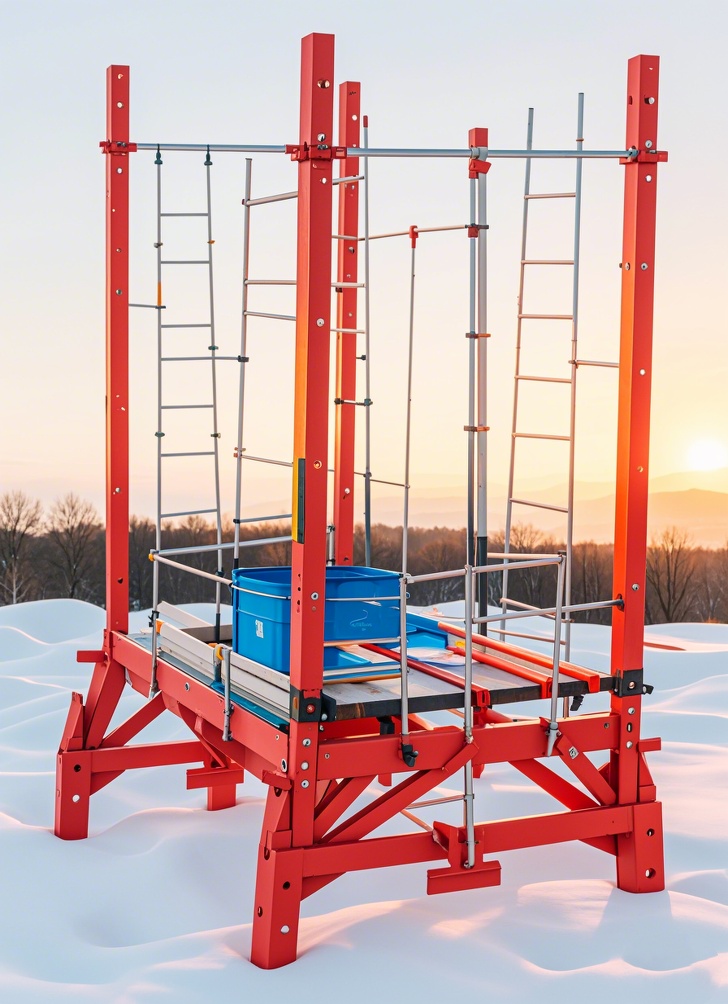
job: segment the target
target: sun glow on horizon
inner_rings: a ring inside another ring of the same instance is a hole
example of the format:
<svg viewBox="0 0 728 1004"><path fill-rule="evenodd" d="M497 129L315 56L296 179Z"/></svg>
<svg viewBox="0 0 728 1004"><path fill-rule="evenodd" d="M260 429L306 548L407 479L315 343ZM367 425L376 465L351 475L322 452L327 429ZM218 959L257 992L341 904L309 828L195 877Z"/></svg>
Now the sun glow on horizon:
<svg viewBox="0 0 728 1004"><path fill-rule="evenodd" d="M688 450L687 459L689 469L696 471L709 471L719 469L728 465L728 447L718 440L705 438L695 441Z"/></svg>

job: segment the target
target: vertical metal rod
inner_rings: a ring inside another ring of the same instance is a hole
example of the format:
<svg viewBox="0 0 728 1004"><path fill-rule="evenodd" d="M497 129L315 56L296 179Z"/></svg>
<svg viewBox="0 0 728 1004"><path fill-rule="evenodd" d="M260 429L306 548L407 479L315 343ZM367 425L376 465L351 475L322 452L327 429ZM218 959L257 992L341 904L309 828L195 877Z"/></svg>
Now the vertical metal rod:
<svg viewBox="0 0 728 1004"><path fill-rule="evenodd" d="M413 366L414 328L415 279L416 245L416 230L412 230L409 319L408 365L405 447L404 486L403 493L402 573L406 573L408 569L408 528L409 506L410 470L412 382Z"/></svg>
<svg viewBox="0 0 728 1004"><path fill-rule="evenodd" d="M409 734L408 709L408 672L407 649L407 577L403 574L400 578L400 659L401 687L401 733L404 737Z"/></svg>
<svg viewBox="0 0 728 1004"><path fill-rule="evenodd" d="M224 742L230 741L232 737L230 727L231 716L232 712L231 693L231 649L227 647L223 647L222 652L224 673L223 675L224 697L224 724L222 736Z"/></svg>
<svg viewBox="0 0 728 1004"><path fill-rule="evenodd" d="M514 492L515 461L519 384L522 325L521 315L524 309L524 290L525 268L524 262L527 258L527 241L529 202L532 160L527 157L525 169L523 214L522 219L521 262L520 268L516 349L512 425L507 504L504 537L504 554L509 554L512 528L512 500ZM528 113L527 136L526 149L530 151L533 147L534 108L529 108ZM505 600L508 596L508 587L509 571L507 567L503 571L501 595ZM501 621L501 631L505 631L505 621ZM507 605L503 602L503 612ZM505 565L509 565L506 558Z"/></svg>
<svg viewBox="0 0 728 1004"><path fill-rule="evenodd" d="M465 658L464 681L464 710L463 725L465 742L470 745L473 741L472 673L474 590L474 574L471 565L465 565ZM473 775L472 761L468 761L464 768L464 821L466 829L467 849L467 867L472 868L475 863L474 800Z"/></svg>
<svg viewBox="0 0 728 1004"><path fill-rule="evenodd" d="M479 227L477 241L477 316L478 332L484 337L488 332L487 297L487 175L479 172L477 180L477 222ZM476 565L481 566L487 564L488 540L487 513L487 432L480 431L476 434L477 452L477 534ZM488 338L480 337L477 341L477 426L483 430L488 424L487 409L487 370ZM478 592L479 615L486 616L487 610L488 579L486 572L479 575Z"/></svg>
<svg viewBox="0 0 728 1004"><path fill-rule="evenodd" d="M222 525L219 452L219 436L217 402L216 343L214 300L212 219L211 176L210 170L212 163L208 149L205 161L206 177L208 252L210 338L211 377L213 426L215 503L216 531L216 543L222 546ZM220 642L221 603L221 583L215 583L215 641ZM217 550L217 572L222 573L223 551Z"/></svg>
<svg viewBox="0 0 728 1004"><path fill-rule="evenodd" d="M336 544L336 529L335 525L329 525L327 528L327 565L334 565L336 562L335 552Z"/></svg>
<svg viewBox="0 0 728 1004"><path fill-rule="evenodd" d="M578 318L580 262L580 235L583 161L577 158L576 165L574 220L572 311L571 370L568 492L567 511L565 589L565 603L567 607L571 604L572 596L573 535L574 525L575 463L576 399L578 344ZM576 149L583 150L584 94L579 92L578 100ZM565 619L564 652L565 661L569 661L571 657L571 613ZM564 714L568 716L568 700L564 698Z"/></svg>
<svg viewBox="0 0 728 1004"><path fill-rule="evenodd" d="M475 404L476 378L476 337L477 241L474 237L469 239L470 266L469 271L469 312L468 367L468 415L467 460L467 564L475 565L475 518L474 505L475 483L475 458L474 454L476 413ZM470 179L470 221L476 219L476 203L477 181Z"/></svg>
<svg viewBox="0 0 728 1004"><path fill-rule="evenodd" d="M369 158L365 156L363 170L364 210L363 232L364 258L364 285L365 373L365 400L371 400L370 295L370 227L369 204ZM371 419L370 406L365 407L365 461L364 482L365 566L371 566ZM362 133L364 150L368 149L368 117L364 115Z"/></svg>
<svg viewBox="0 0 728 1004"><path fill-rule="evenodd" d="M550 718L548 729L547 755L551 756L558 732L558 704L559 670L561 651L561 630L563 615L565 570L566 562L566 553L562 552L559 558L557 580L557 593L555 607L554 626L553 664Z"/></svg>
<svg viewBox="0 0 728 1004"><path fill-rule="evenodd" d="M247 316L250 231L250 210L252 159L246 157L245 172L245 194L243 206L243 272L241 322L240 362L236 462L236 480L233 567L239 568L241 502L242 474L243 435L246 363L242 361L247 355Z"/></svg>
<svg viewBox="0 0 728 1004"><path fill-rule="evenodd" d="M157 445L156 511L155 532L155 550L161 550L162 542L161 516L162 510L162 440L164 433L162 426L162 358L163 354L162 335L162 205L161 171L163 162L158 149L155 162L156 174L157 238L156 242L157 264L157 429L156 433ZM156 619L159 601L159 564L156 560L153 564L152 603L152 613L150 619L152 631L152 659L149 698L154 697L158 690L157 676L158 642Z"/></svg>

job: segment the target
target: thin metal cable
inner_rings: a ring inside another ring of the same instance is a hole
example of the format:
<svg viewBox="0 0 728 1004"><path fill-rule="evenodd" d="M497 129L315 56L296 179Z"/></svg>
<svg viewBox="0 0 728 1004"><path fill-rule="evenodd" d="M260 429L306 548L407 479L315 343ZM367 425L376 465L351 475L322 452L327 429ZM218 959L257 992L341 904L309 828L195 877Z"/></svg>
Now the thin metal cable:
<svg viewBox="0 0 728 1004"><path fill-rule="evenodd" d="M241 497L242 485L243 434L245 395L246 358L247 352L247 319L250 228L250 206L252 159L246 157L245 178L245 187L243 227L243 270L241 321L240 364L238 406L238 422L236 460L236 481L233 568L239 568Z"/></svg>

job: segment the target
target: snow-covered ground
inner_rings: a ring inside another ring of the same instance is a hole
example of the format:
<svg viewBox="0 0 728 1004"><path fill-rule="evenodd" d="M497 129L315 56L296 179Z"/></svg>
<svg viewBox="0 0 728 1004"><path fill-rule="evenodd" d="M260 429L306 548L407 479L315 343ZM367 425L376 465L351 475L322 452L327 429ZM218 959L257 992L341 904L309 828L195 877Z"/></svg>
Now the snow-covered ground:
<svg viewBox="0 0 728 1004"><path fill-rule="evenodd" d="M299 962L282 970L263 973L248 963L256 853L262 815L264 787L251 777L240 789L237 807L212 814L204 810L204 791L186 791L184 766L126 773L92 799L90 839L67 843L53 837L54 759L72 688L86 692L90 667L75 663L76 648L98 648L104 612L76 601L58 600L0 608L0 999L5 1003L67 1001L127 1004L284 1000L362 1002L386 996L422 1000L539 1001L709 1002L728 1002L728 625L668 625L648 629L648 640L685 650L646 649L646 677L657 689L646 702L643 735L662 735L663 750L649 757L665 812L667 891L635 897L614 888L614 860L579 843L502 854L503 884L497 888L427 898L424 893L426 865L348 875L304 902ZM555 803L506 766L489 769L475 789L479 818L551 811ZM599 668L607 665L608 630L593 625L576 628L574 657ZM184 728L173 715L163 715L143 738L186 737ZM126 716L141 700L129 690L119 714ZM583 710L596 710L605 698L588 698Z"/></svg>

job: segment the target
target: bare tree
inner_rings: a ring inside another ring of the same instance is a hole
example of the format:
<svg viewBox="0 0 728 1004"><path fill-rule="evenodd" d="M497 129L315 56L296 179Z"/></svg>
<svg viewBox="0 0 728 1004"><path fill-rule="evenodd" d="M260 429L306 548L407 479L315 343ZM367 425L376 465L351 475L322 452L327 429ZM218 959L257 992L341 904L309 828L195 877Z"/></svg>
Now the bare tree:
<svg viewBox="0 0 728 1004"><path fill-rule="evenodd" d="M56 573L58 591L64 596L91 601L99 600L98 590L102 535L100 521L94 508L89 502L82 500L72 492L56 501L50 511L47 527L47 534L49 549L49 561Z"/></svg>
<svg viewBox="0 0 728 1004"><path fill-rule="evenodd" d="M648 586L647 599L647 613L650 621L673 623L687 620L694 615L694 604L696 581L695 549L690 545L688 533L673 526L664 530L652 541L647 553L646 573Z"/></svg>
<svg viewBox="0 0 728 1004"><path fill-rule="evenodd" d="M21 491L9 491L0 496L0 595L6 603L15 604L28 598L35 579L34 568L29 556L29 546L41 524L42 516L42 509L39 501L31 499Z"/></svg>

